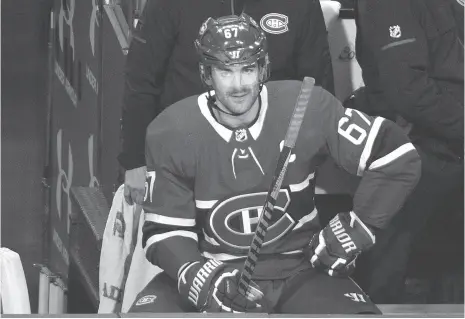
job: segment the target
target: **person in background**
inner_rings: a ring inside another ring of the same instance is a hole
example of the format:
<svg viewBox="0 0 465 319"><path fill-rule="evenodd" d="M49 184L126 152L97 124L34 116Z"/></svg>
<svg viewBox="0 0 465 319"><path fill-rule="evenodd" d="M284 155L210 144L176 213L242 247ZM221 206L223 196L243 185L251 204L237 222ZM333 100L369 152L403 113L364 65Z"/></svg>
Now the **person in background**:
<svg viewBox="0 0 465 319"><path fill-rule="evenodd" d="M304 76L313 77L318 85L334 94L333 73L325 24L319 0L294 0L290 3L280 0L196 0L195 5L190 0L148 0L133 36L129 50L125 70L125 85L121 128L122 134L122 150L118 157L119 163L125 170L125 197L128 203L143 203L146 170L145 155L145 134L148 125L164 108L186 97L201 93L203 89L199 74L194 45L199 27L206 18L237 14L245 12L257 21L268 37L270 59L273 61L271 65L271 80L302 80Z"/></svg>
<svg viewBox="0 0 465 319"><path fill-rule="evenodd" d="M442 219L451 221L457 209L463 217L464 90L463 0L355 0L355 15L357 28L356 45L356 57L361 67L365 86L357 91L343 104L347 107L357 109L373 116L378 115L395 121L407 131L422 160L422 176L416 188L388 228L377 236L377 245L358 260L355 278L376 303L396 304L402 301L408 263L412 252L412 244L431 216L439 213Z"/></svg>

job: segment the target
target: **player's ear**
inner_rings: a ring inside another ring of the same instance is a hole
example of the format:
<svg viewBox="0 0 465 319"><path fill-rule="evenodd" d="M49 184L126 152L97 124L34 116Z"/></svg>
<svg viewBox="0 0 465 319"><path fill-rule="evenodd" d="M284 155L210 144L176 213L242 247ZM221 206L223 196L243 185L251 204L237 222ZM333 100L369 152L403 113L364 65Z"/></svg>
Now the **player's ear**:
<svg viewBox="0 0 465 319"><path fill-rule="evenodd" d="M266 54L265 58L258 61L259 77L259 81L262 83L266 82L269 79L270 75L270 62L268 56L268 54Z"/></svg>
<svg viewBox="0 0 465 319"><path fill-rule="evenodd" d="M213 75L212 77L213 70L213 66L207 66L205 69L205 74L206 84L210 87L212 87L213 83L213 79L212 81Z"/></svg>
<svg viewBox="0 0 465 319"><path fill-rule="evenodd" d="M212 85L212 81L211 66L206 66L201 63L200 62L199 67L200 75L202 80L207 87L211 87Z"/></svg>
<svg viewBox="0 0 465 319"><path fill-rule="evenodd" d="M210 75L205 77L205 83L208 87L212 87L213 82L212 80L211 73Z"/></svg>

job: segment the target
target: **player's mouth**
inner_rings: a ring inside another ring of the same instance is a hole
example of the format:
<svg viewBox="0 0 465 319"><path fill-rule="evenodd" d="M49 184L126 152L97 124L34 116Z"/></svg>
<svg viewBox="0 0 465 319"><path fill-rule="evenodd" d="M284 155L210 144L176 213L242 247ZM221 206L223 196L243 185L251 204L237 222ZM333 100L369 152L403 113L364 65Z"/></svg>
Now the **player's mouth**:
<svg viewBox="0 0 465 319"><path fill-rule="evenodd" d="M242 93L238 94L232 94L231 96L234 100L239 101L243 100L248 94L249 93Z"/></svg>
<svg viewBox="0 0 465 319"><path fill-rule="evenodd" d="M230 94L231 96L236 97L242 97L248 94L248 92L246 91L237 91L235 92Z"/></svg>

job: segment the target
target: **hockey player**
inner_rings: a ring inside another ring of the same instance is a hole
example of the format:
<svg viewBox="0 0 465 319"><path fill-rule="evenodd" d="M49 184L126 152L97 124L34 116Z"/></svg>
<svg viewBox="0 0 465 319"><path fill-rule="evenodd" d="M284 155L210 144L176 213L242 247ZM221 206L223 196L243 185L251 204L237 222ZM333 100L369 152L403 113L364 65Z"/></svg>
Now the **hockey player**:
<svg viewBox="0 0 465 319"><path fill-rule="evenodd" d="M378 309L355 283L346 275L358 254L374 245L377 230L382 229L399 209L419 178L420 164L417 152L402 131L393 123L382 118L373 118L351 109L344 109L336 98L320 87L314 87L290 163L275 205L272 223L269 227L254 274L252 285L245 296L238 293L237 282L269 187L283 140L301 85L299 81L264 82L270 77L266 37L253 19L243 14L207 20L202 26L195 44L200 57L201 79L210 90L204 94L187 98L171 106L155 119L148 128L146 142L147 177L144 209L146 216L143 231L143 242L148 260L163 269L139 295L130 312L250 312L324 314L379 313ZM354 199L354 211L339 213L325 228L321 229L313 200L315 167L325 156L332 156L345 170L363 177Z"/></svg>
<svg viewBox="0 0 465 319"><path fill-rule="evenodd" d="M152 0L147 1L133 34L126 61L121 124L121 151L117 158L124 170L125 198L130 203L143 204L146 163L144 154L146 131L151 121L167 107L187 97L200 94L204 89L198 71L197 58L193 44L197 36L199 26L209 17L217 17L244 12L254 18L268 35L268 53L273 62L270 80L301 80L306 76L314 78L316 83L330 92L334 92L333 71L324 17L319 0L292 0L292 6L289 1L275 0L197 0L191 11L190 5L195 2L188 0Z"/></svg>

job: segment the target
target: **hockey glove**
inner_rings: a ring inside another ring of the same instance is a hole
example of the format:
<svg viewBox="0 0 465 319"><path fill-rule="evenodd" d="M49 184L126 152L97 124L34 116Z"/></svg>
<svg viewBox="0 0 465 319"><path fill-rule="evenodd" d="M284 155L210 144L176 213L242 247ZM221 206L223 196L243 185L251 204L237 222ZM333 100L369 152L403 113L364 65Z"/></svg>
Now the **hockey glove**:
<svg viewBox="0 0 465 319"><path fill-rule="evenodd" d="M341 277L349 276L355 268L355 260L360 253L372 247L375 243L375 236L371 230L358 218L354 212L338 213L324 229L314 235L309 244L305 252L313 267L323 270L330 276Z"/></svg>
<svg viewBox="0 0 465 319"><path fill-rule="evenodd" d="M210 259L205 262L193 262L183 266L179 271L178 282L178 290L182 298L189 301L192 304L201 312L231 312L235 313L246 312L260 312L264 311L259 302L263 295L258 286L252 282L246 297L242 295L238 292L239 270L214 259Z"/></svg>

